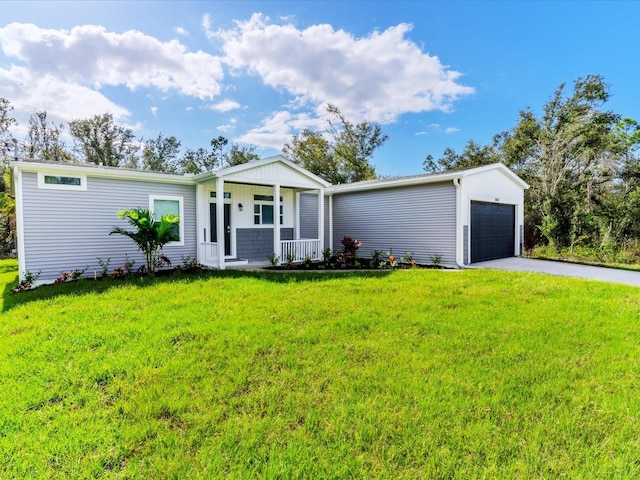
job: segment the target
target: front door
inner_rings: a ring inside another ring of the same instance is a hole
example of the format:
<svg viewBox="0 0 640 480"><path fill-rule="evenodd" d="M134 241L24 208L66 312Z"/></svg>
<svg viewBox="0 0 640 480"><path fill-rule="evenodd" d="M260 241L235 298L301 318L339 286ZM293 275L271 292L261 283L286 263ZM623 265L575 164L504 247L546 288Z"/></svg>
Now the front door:
<svg viewBox="0 0 640 480"><path fill-rule="evenodd" d="M224 234L225 252L225 256L231 256L231 227L230 222L231 208L231 204L224 203ZM210 203L210 220L211 242L217 242L217 214L216 203Z"/></svg>

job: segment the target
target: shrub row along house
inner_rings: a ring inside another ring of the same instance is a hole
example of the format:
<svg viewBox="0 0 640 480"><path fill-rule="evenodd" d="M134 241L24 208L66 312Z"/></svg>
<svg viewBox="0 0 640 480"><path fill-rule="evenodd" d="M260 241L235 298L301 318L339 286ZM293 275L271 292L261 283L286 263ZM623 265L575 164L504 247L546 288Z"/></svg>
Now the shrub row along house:
<svg viewBox="0 0 640 480"><path fill-rule="evenodd" d="M108 235L113 226L127 226L117 215L120 210L138 207L150 208L157 215L171 213L179 216L179 239L164 247L164 254L178 265L185 256L196 259L205 266L222 269L239 264L265 264L271 254L297 261L321 258L324 248L339 249L343 236L357 238L364 243L359 253L365 258L375 250L413 253L418 264L429 264L437 256L443 266L461 267L473 262L522 254L523 236L523 193L527 185L504 165L497 164L453 172L403 177L334 186L279 155L246 164L197 175L177 175L84 165L23 160L11 162L17 221L17 250L21 279L29 272L41 271L41 281L49 281L59 276L61 272L87 268L84 275L93 275L108 258L113 266L122 266L129 258L141 265L143 261L134 244L124 237Z"/></svg>

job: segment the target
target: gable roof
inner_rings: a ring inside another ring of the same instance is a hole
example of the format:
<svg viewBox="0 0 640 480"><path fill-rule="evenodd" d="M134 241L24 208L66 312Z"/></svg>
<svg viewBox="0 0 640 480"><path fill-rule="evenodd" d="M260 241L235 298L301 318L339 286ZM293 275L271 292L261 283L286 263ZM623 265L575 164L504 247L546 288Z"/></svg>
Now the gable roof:
<svg viewBox="0 0 640 480"><path fill-rule="evenodd" d="M252 179L255 181L263 178L266 180L283 180L280 176L285 172L299 176L307 186L314 187L318 186L329 187L330 183L285 158L281 155L276 155L267 158L210 172L206 172L195 176L195 181L199 183L205 181L215 178L222 178L228 181L245 181ZM278 165L285 168L278 170L270 167L277 167ZM259 173L255 176L253 173Z"/></svg>
<svg viewBox="0 0 640 480"><path fill-rule="evenodd" d="M192 184L200 183L221 177L228 181L233 181L260 184L263 179L267 185L281 180L289 186L314 189L320 187L329 187L329 183L280 155L271 157L219 170L196 175L190 174L180 174L146 171L120 167L110 167L78 163L66 163L31 159L25 160L11 161L10 165L26 172L89 175L93 177L129 180L138 180L159 183ZM290 181L285 181L283 177L288 177Z"/></svg>
<svg viewBox="0 0 640 480"><path fill-rule="evenodd" d="M529 185L502 163L495 163L489 165L459 170L417 175L395 177L358 182L347 184L333 185L326 189L326 194L336 194L356 191L360 191L380 189L442 182L446 182L490 171L497 171L504 175L520 187L524 189L529 188Z"/></svg>

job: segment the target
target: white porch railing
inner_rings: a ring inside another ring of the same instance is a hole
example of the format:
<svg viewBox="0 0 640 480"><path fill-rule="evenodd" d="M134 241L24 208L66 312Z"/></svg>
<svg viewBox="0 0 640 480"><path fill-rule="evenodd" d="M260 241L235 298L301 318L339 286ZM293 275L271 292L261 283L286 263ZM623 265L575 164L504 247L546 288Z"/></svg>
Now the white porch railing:
<svg viewBox="0 0 640 480"><path fill-rule="evenodd" d="M320 250L320 240L314 239L310 240L304 239L306 240L291 240L281 241L281 246L280 261L283 263L291 261L292 262L301 262L307 259L318 260L322 257L322 253Z"/></svg>
<svg viewBox="0 0 640 480"><path fill-rule="evenodd" d="M203 256L200 262L208 266L217 266L218 259L217 250L217 243L213 242L201 242L201 251Z"/></svg>

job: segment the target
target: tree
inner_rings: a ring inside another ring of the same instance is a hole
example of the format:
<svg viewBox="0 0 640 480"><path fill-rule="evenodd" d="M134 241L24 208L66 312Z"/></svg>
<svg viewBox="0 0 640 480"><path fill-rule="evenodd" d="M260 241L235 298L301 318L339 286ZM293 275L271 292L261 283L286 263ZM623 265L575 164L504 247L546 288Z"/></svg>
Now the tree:
<svg viewBox="0 0 640 480"><path fill-rule="evenodd" d="M179 168L177 157L182 143L173 136L165 137L161 132L157 138L148 140L144 143L142 155L142 169L159 172L176 173Z"/></svg>
<svg viewBox="0 0 640 480"><path fill-rule="evenodd" d="M139 148L132 143L135 137L131 129L117 125L114 120L112 114L107 113L87 119L75 120L70 122L70 133L74 139L75 149L79 154L84 156L85 162L107 166L135 166L137 162L136 152Z"/></svg>
<svg viewBox="0 0 640 480"><path fill-rule="evenodd" d="M229 140L222 136L210 140L211 150L209 151L203 148L199 148L196 150L188 149L180 162L181 169L185 173L197 174L246 163L259 159L258 155L254 153L255 147L241 146L234 143L228 149Z"/></svg>
<svg viewBox="0 0 640 480"><path fill-rule="evenodd" d="M471 168L501 162L502 159L497 149L497 144L501 136L495 136L493 145L489 145L481 146L472 140L468 141L461 154L457 154L454 149L447 147L444 151L442 157L436 162L432 156L428 155L423 163L423 169L429 173L433 173L448 170L454 170Z"/></svg>
<svg viewBox="0 0 640 480"><path fill-rule="evenodd" d="M303 167L333 184L347 183L378 178L374 167L371 163L372 156L388 139L388 135L384 134L378 124L366 121L355 124L347 119L335 105L327 104L327 112L333 117L328 120L329 126L327 132L317 132L307 129L295 135L290 144L283 145L283 154Z"/></svg>
<svg viewBox="0 0 640 480"><path fill-rule="evenodd" d="M162 248L170 242L179 240L177 229L180 220L178 216L169 214L163 216L159 219L154 218L153 213L148 209L140 208L119 211L117 217L126 219L126 221L137 230L131 231L115 225L108 235L120 234L131 238L136 244L141 252L145 255L147 273L153 273L157 270Z"/></svg>
<svg viewBox="0 0 640 480"><path fill-rule="evenodd" d="M13 152L14 143L7 140L10 138L9 131L12 125L17 125L17 121L10 115L13 108L7 99L0 97L0 152L2 152L2 161L0 164L0 253L5 254L11 251L15 246L16 225L15 222L15 201L9 194L8 187L10 180L9 170L7 168L7 163Z"/></svg>
<svg viewBox="0 0 640 480"><path fill-rule="evenodd" d="M616 146L613 140L612 131L619 119L618 115L602 109L610 95L608 86L601 76L593 75L575 80L572 95L566 96L564 83L544 105L542 117L538 118L530 111L520 112L520 122L505 140L504 150L511 153L510 160L522 168L527 165L533 175L528 179L535 194L530 199L538 209L541 220L539 227L540 232L550 245L557 248L571 246L582 239L603 238L611 228L611 224L605 225L599 222L605 217L598 210L614 177L615 169ZM519 154L514 154L518 147L522 149Z"/></svg>
<svg viewBox="0 0 640 480"><path fill-rule="evenodd" d="M61 139L64 129L63 122L57 125L53 122L47 122L47 111L37 111L32 113L29 119L29 129L27 135L26 144L24 149L26 154L29 158L36 158L51 161L72 161L73 157L67 150Z"/></svg>
<svg viewBox="0 0 640 480"><path fill-rule="evenodd" d="M240 165L261 159L255 152L255 147L251 146L241 146L235 143L233 143L230 148L225 154L223 164L225 168L228 167Z"/></svg>

